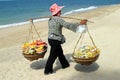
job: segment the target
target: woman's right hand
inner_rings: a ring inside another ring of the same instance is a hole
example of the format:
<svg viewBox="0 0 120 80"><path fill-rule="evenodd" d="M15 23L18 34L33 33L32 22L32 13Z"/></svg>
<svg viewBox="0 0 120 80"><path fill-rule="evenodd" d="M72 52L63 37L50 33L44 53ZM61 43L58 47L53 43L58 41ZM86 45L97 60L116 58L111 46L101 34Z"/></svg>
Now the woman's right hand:
<svg viewBox="0 0 120 80"><path fill-rule="evenodd" d="M88 20L86 19L84 19L80 21L80 25L86 25Z"/></svg>

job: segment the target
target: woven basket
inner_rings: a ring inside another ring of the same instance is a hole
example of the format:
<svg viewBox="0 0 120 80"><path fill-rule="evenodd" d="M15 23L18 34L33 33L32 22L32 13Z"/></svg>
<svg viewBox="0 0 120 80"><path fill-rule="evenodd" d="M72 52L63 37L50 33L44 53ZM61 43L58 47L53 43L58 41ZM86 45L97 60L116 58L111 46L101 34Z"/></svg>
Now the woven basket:
<svg viewBox="0 0 120 80"><path fill-rule="evenodd" d="M76 62L82 65L89 65L96 61L98 59L99 55L100 54L97 55L93 58L77 58L73 56L75 62Z"/></svg>
<svg viewBox="0 0 120 80"><path fill-rule="evenodd" d="M38 60L40 58L44 58L44 56L47 51L47 48L44 52L37 54L39 53L31 54L24 54L23 52L24 57L29 60L31 60L29 61Z"/></svg>

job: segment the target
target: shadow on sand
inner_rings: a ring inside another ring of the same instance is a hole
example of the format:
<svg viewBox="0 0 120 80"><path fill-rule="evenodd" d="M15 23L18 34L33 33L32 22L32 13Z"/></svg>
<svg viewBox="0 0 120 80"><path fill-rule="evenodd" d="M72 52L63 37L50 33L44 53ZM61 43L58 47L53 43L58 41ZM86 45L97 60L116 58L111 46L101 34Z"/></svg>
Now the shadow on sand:
<svg viewBox="0 0 120 80"><path fill-rule="evenodd" d="M91 72L96 71L99 67L100 66L96 63L94 63L88 66L79 64L76 64L74 68L75 68L76 71L85 72ZM33 62L30 66L31 68L36 70L43 69L45 68L46 62L48 60L44 59L40 59L40 60ZM61 65L58 59L57 59L55 63L56 65L53 69L55 72L60 69L61 69ZM71 62L75 62L72 57L72 54L66 54L65 56L68 62L70 63Z"/></svg>
<svg viewBox="0 0 120 80"><path fill-rule="evenodd" d="M61 69L61 64L59 60L57 58L56 65L54 68L54 71L56 71L60 69ZM68 62L71 63L69 62L74 62L74 60L72 58L72 54L66 54L65 56Z"/></svg>
<svg viewBox="0 0 120 80"><path fill-rule="evenodd" d="M46 60L40 59L40 60L33 62L30 66L31 68L37 70L45 68Z"/></svg>
<svg viewBox="0 0 120 80"><path fill-rule="evenodd" d="M99 67L100 66L96 63L94 63L90 65L86 65L76 64L74 68L78 71L83 72L88 72L86 73L96 71Z"/></svg>
<svg viewBox="0 0 120 80"><path fill-rule="evenodd" d="M31 68L37 70L45 68L45 67L47 60L45 59L39 59L41 60L35 61L30 65ZM58 59L57 59L55 63L56 63L56 66L54 67L54 71L56 71L61 68L61 65ZM65 56L68 61L69 62L73 62L72 57L71 58L72 54L66 54Z"/></svg>

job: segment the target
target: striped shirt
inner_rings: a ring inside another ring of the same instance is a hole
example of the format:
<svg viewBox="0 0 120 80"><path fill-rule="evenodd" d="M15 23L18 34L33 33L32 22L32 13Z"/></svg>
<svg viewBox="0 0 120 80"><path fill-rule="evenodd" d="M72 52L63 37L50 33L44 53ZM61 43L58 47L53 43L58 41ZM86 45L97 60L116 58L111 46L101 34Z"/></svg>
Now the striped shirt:
<svg viewBox="0 0 120 80"><path fill-rule="evenodd" d="M64 27L74 32L76 32L77 27L81 24L77 23L72 23L64 21L62 18L56 16L52 17L51 17L48 22L49 27L48 38L48 39L52 39L60 41L63 41L64 44L65 38L62 33L62 28Z"/></svg>

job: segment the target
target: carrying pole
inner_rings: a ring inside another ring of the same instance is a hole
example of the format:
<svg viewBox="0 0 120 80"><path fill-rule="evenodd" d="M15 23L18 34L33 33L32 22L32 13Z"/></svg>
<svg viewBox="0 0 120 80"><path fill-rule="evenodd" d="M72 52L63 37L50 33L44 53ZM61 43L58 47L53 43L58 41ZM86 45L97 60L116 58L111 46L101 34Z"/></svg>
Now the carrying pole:
<svg viewBox="0 0 120 80"><path fill-rule="evenodd" d="M35 18L31 18L28 20L32 20L45 18L51 18L53 16L45 16L41 17ZM84 20L82 19L76 18L63 16L59 16L62 18L72 19L77 20ZM93 23L95 22L91 21L87 20L89 21L88 22Z"/></svg>

